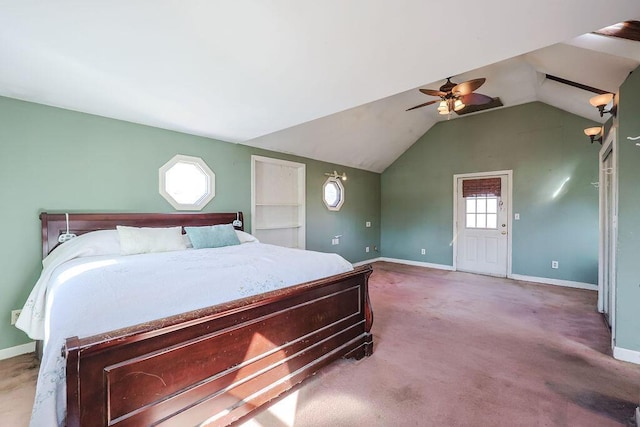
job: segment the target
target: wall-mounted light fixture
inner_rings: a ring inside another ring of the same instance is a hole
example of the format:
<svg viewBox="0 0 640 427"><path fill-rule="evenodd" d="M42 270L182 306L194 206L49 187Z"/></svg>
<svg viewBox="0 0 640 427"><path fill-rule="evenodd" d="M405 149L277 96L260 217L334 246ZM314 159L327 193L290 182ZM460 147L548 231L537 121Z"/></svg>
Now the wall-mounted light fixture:
<svg viewBox="0 0 640 427"><path fill-rule="evenodd" d="M341 175L337 173L338 172L334 170L332 173L324 173L325 176L333 177L334 178L338 178L342 180L342 181L346 181L347 179L346 171L345 173L344 171Z"/></svg>
<svg viewBox="0 0 640 427"><path fill-rule="evenodd" d="M586 135L590 137L591 144L595 141L599 142L602 146L603 136L603 129L602 125L597 127L592 127L584 129L585 136ZM598 139L595 137L599 135Z"/></svg>
<svg viewBox="0 0 640 427"><path fill-rule="evenodd" d="M615 103L613 103L614 98L614 94L610 93L606 93L604 94L597 95L589 99L590 104L598 109L601 117L603 117L604 113L608 113L614 116L616 115L616 108ZM610 110L605 110L606 106L611 104Z"/></svg>

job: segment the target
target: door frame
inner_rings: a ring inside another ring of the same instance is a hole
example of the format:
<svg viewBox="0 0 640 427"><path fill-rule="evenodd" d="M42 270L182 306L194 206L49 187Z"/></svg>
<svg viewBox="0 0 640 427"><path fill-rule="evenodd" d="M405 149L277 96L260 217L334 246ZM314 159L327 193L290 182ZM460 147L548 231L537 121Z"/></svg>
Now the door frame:
<svg viewBox="0 0 640 427"><path fill-rule="evenodd" d="M599 235L598 268L598 312L604 313L604 249L605 218L603 206L605 198L603 185L605 172L602 167L603 157L609 150L612 150L612 186L611 203L614 208L614 217L611 226L612 226L611 235L614 248L617 243L618 227L617 221L618 217L617 212L618 190L618 146L615 127L611 129L604 140L598 155L599 185ZM609 314L609 322L611 327L612 345L612 349L615 345L616 331L616 292L617 288L616 271L616 263L617 251L613 250L611 253L609 268L613 269L613 284L609 282L610 290L610 301L611 311Z"/></svg>
<svg viewBox="0 0 640 427"><path fill-rule="evenodd" d="M480 178L490 176L507 175L508 184L507 223L508 232L507 237L507 271L506 278L512 278L512 224L513 184L513 170L501 170L499 171L477 172L473 173L453 174L453 238L452 242L453 254L453 270L457 272L457 240L458 196L458 187L457 183L459 178Z"/></svg>

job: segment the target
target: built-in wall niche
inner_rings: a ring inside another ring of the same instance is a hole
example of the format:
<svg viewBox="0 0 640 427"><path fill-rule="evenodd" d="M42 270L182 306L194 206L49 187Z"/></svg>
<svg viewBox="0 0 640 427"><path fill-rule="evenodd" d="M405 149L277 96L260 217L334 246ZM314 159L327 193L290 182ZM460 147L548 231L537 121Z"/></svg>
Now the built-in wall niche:
<svg viewBox="0 0 640 427"><path fill-rule="evenodd" d="M281 246L305 249L305 164L254 155L252 159L252 234L262 242Z"/></svg>

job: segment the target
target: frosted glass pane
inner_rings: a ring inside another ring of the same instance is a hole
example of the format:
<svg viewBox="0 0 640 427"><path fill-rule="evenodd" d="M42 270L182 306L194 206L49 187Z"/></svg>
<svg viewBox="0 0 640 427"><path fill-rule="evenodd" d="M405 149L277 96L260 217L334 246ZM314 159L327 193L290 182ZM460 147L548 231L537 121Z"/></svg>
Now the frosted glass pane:
<svg viewBox="0 0 640 427"><path fill-rule="evenodd" d="M487 212L490 213L497 213L497 198L491 198L487 199Z"/></svg>
<svg viewBox="0 0 640 427"><path fill-rule="evenodd" d="M476 211L476 199L474 198L470 199L467 199L466 202L466 213L475 213Z"/></svg>
<svg viewBox="0 0 640 427"><path fill-rule="evenodd" d="M485 213L486 211L486 199L478 199L477 202L477 212L480 213Z"/></svg>
<svg viewBox="0 0 640 427"><path fill-rule="evenodd" d="M468 228L475 228L476 226L476 219L475 214L467 214L466 217L467 217L466 226Z"/></svg>
<svg viewBox="0 0 640 427"><path fill-rule="evenodd" d="M209 178L199 165L187 162L178 162L165 172L165 190L178 204L196 204L209 194Z"/></svg>
<svg viewBox="0 0 640 427"><path fill-rule="evenodd" d="M324 197L325 201L328 205L332 207L336 207L340 201L341 194L340 190L338 186L335 182L328 182L324 188Z"/></svg>
<svg viewBox="0 0 640 427"><path fill-rule="evenodd" d="M497 214L487 214L487 223L486 227L489 228L493 229L497 229Z"/></svg>
<svg viewBox="0 0 640 427"><path fill-rule="evenodd" d="M486 228L486 215L484 214L477 214L477 228Z"/></svg>

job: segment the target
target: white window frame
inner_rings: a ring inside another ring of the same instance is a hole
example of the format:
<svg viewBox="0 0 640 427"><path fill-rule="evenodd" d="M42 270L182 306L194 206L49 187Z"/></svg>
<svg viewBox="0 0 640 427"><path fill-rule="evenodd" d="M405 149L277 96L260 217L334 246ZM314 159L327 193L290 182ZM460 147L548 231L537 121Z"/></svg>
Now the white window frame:
<svg viewBox="0 0 640 427"><path fill-rule="evenodd" d="M490 195L481 195L483 196L473 196L476 208L474 213L470 213L468 210L468 204L465 203L465 228L469 229L473 229L498 230L498 211L500 207L499 203L497 201L498 197ZM477 207L478 197L479 197L487 201L485 212L478 212ZM488 202L489 198L496 199L496 212L489 212L488 206ZM496 215L496 227L488 227L488 215ZM485 227L478 227L477 225L478 215L485 215ZM475 217L476 222L476 226L470 227L468 221L468 215L473 214ZM469 198L465 199L469 201Z"/></svg>
<svg viewBox="0 0 640 427"><path fill-rule="evenodd" d="M197 157L177 154L159 169L159 193L177 210L189 210L198 211L203 209L215 196L215 174L201 158ZM166 174L171 168L180 163L187 163L199 167L207 178L207 188L205 193L194 203L179 203L166 189Z"/></svg>
<svg viewBox="0 0 640 427"><path fill-rule="evenodd" d="M339 211L344 203L345 199L345 189L342 183L340 178L333 177L329 177L324 183L322 187L322 192L321 196L324 203L328 210L333 211ZM330 205L325 198L325 188L331 183L335 183L338 187L340 192L340 196L337 204L334 206Z"/></svg>

